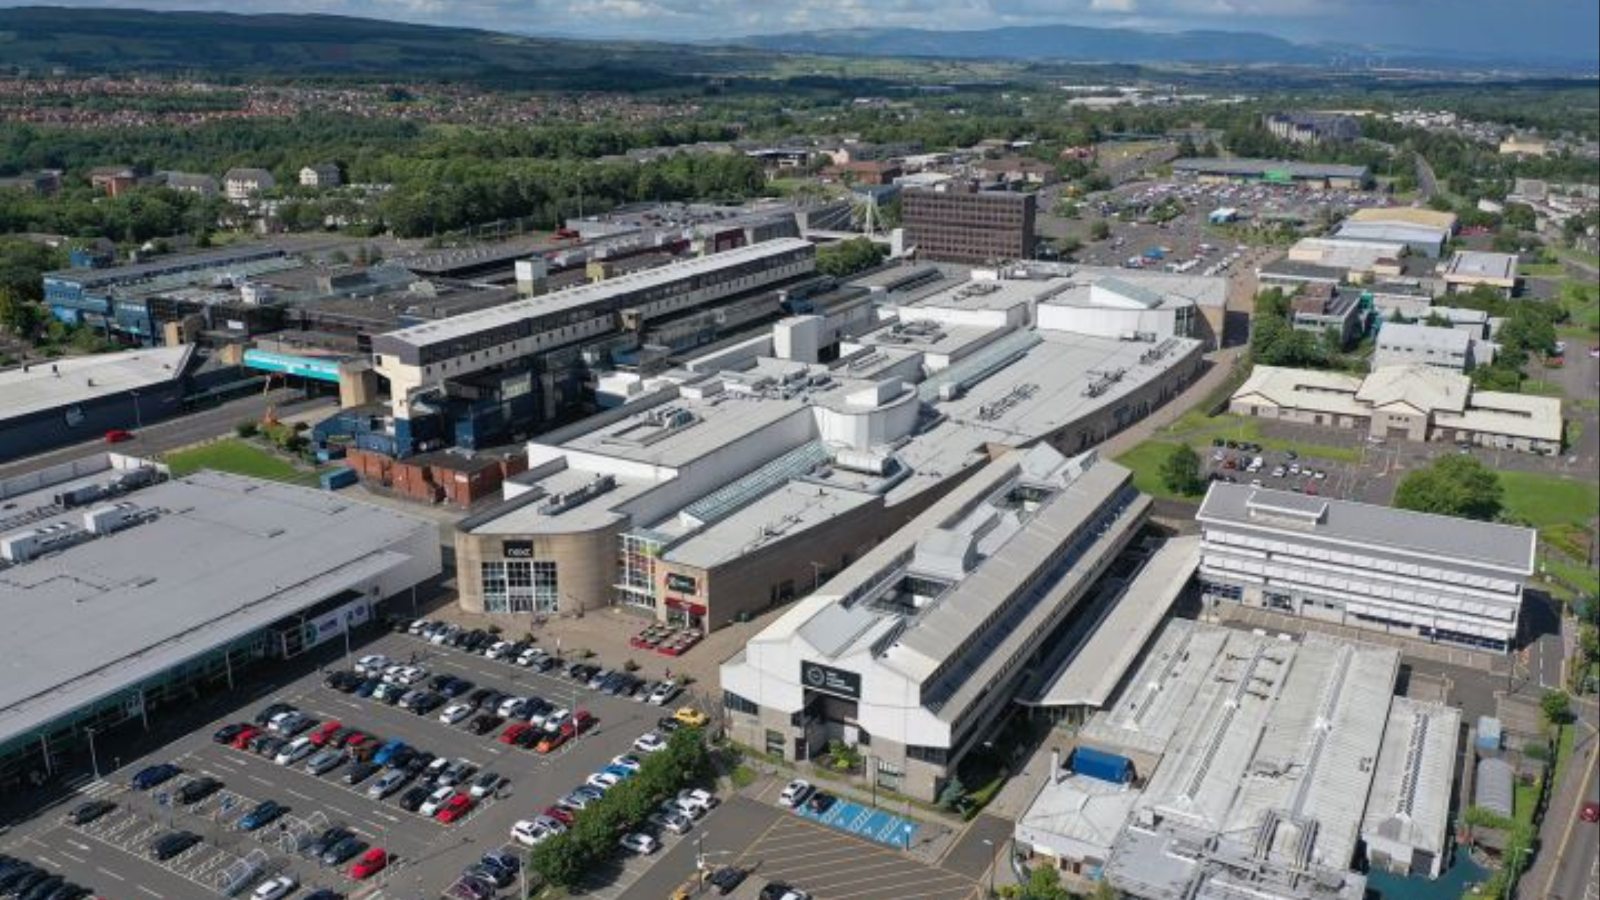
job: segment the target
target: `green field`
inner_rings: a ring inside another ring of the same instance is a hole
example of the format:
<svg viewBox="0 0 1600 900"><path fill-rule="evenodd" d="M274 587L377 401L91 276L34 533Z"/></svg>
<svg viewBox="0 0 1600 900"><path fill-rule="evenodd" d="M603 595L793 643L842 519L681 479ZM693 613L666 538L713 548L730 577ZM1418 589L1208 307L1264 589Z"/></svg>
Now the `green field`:
<svg viewBox="0 0 1600 900"><path fill-rule="evenodd" d="M180 477L202 469L209 469L236 474L305 485L317 484L316 475L298 469L283 459L263 449L238 439L225 439L197 447L165 454L164 460L171 467L173 475Z"/></svg>
<svg viewBox="0 0 1600 900"><path fill-rule="evenodd" d="M1163 484L1160 472L1161 465L1177 443L1152 440L1140 444L1118 457L1114 461L1132 470L1135 488L1153 497L1168 499L1190 499L1174 493Z"/></svg>
<svg viewBox="0 0 1600 900"><path fill-rule="evenodd" d="M1575 479L1517 471L1500 471L1500 476L1507 513L1540 529L1561 525L1587 526L1600 508L1600 485Z"/></svg>

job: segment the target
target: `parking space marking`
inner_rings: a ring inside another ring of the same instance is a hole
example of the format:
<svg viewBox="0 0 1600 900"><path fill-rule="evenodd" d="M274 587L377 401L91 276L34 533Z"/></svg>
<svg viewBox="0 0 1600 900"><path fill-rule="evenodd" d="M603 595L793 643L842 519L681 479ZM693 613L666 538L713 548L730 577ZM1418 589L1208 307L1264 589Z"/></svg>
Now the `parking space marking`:
<svg viewBox="0 0 1600 900"><path fill-rule="evenodd" d="M142 892L159 900L164 900L164 895L138 884L137 888Z"/></svg>
<svg viewBox="0 0 1600 900"><path fill-rule="evenodd" d="M99 873L116 881L126 881L125 877L107 869L97 866L96 868Z"/></svg>

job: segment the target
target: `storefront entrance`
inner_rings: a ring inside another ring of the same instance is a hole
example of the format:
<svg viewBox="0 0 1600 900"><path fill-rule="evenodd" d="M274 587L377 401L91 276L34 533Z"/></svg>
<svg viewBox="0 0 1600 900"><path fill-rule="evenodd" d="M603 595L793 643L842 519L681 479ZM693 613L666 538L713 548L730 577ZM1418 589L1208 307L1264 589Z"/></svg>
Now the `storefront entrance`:
<svg viewBox="0 0 1600 900"><path fill-rule="evenodd" d="M707 610L704 605L669 596L665 601L666 611L666 619L668 624L702 632L706 632L706 620Z"/></svg>

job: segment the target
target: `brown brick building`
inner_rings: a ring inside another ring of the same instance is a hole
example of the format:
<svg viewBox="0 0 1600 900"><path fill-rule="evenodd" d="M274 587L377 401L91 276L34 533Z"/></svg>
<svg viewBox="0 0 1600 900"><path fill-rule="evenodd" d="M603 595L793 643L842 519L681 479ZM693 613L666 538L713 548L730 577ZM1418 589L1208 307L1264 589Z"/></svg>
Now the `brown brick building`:
<svg viewBox="0 0 1600 900"><path fill-rule="evenodd" d="M928 259L979 264L1031 258L1033 254L1036 199L1032 193L963 190L958 187L949 190L909 189L902 192L902 220L907 247L916 247L919 256Z"/></svg>

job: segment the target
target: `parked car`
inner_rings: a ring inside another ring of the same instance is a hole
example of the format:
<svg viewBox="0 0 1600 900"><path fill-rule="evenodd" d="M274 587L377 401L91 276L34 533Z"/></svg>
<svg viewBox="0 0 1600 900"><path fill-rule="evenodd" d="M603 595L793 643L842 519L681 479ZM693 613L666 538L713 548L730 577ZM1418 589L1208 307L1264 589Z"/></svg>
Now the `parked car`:
<svg viewBox="0 0 1600 900"><path fill-rule="evenodd" d="M322 832L320 836L303 850L304 855L312 859L318 859L331 848L340 842L354 836L354 832L348 828L341 826L331 826Z"/></svg>
<svg viewBox="0 0 1600 900"><path fill-rule="evenodd" d="M734 866L725 866L714 871L709 880L720 895L726 895L734 891L744 880L748 873L745 869Z"/></svg>
<svg viewBox="0 0 1600 900"><path fill-rule="evenodd" d="M424 786L416 786L407 791L402 797L398 804L403 809L408 812L418 812L423 803L427 801L431 795L430 789Z"/></svg>
<svg viewBox="0 0 1600 900"><path fill-rule="evenodd" d="M791 808L797 807L809 797L813 790L812 784L802 779L795 779L787 784L780 794L779 801L780 805Z"/></svg>
<svg viewBox="0 0 1600 900"><path fill-rule="evenodd" d="M647 855L654 852L659 846L659 842L649 834L641 833L631 833L625 835L620 839L619 844L622 848L641 855Z"/></svg>
<svg viewBox="0 0 1600 900"><path fill-rule="evenodd" d="M191 780L182 785L176 792L176 798L181 805L190 805L198 802L215 793L223 787L223 782L216 778L209 776L204 776Z"/></svg>
<svg viewBox="0 0 1600 900"><path fill-rule="evenodd" d="M417 811L419 814L430 817L436 814L450 799L456 795L453 787L445 786L436 788L421 805Z"/></svg>
<svg viewBox="0 0 1600 900"><path fill-rule="evenodd" d="M344 764L348 758L343 751L329 748L316 753L307 760L304 768L307 773L317 776L323 775Z"/></svg>
<svg viewBox="0 0 1600 900"><path fill-rule="evenodd" d="M465 703L457 703L446 707L438 716L439 721L448 725L458 724L472 714L473 708Z"/></svg>
<svg viewBox="0 0 1600 900"><path fill-rule="evenodd" d="M152 842L149 852L152 858L158 861L165 861L177 856L201 842L202 838L193 832L185 831L173 831L162 835Z"/></svg>
<svg viewBox="0 0 1600 900"><path fill-rule="evenodd" d="M382 871L388 865L389 859L387 852L381 848L370 848L350 867L349 874L352 879L363 880L371 877Z"/></svg>
<svg viewBox="0 0 1600 900"><path fill-rule="evenodd" d="M494 794L506 780L503 776L491 771L485 771L473 779L469 787L469 794L477 800Z"/></svg>
<svg viewBox="0 0 1600 900"><path fill-rule="evenodd" d="M396 791L410 779L410 775L406 771L399 769L389 769L366 789L369 798L380 800L385 798Z"/></svg>
<svg viewBox="0 0 1600 900"><path fill-rule="evenodd" d="M364 841L352 834L335 843L322 853L319 858L321 863L326 866L342 865L367 849L369 845Z"/></svg>
<svg viewBox="0 0 1600 900"><path fill-rule="evenodd" d="M169 780L182 772L182 768L170 763L160 763L146 768L134 775L130 781L130 786L136 790L148 790Z"/></svg>
<svg viewBox="0 0 1600 900"><path fill-rule="evenodd" d="M232 744L240 733L251 727L245 723L232 723L217 730L212 737L213 742L220 745Z"/></svg>
<svg viewBox="0 0 1600 900"><path fill-rule="evenodd" d="M117 803L105 800L90 800L74 808L68 815L68 820L75 825L86 825L102 817L117 808Z"/></svg>
<svg viewBox="0 0 1600 900"><path fill-rule="evenodd" d="M304 759L316 749L306 737L299 737L285 745L274 758L274 762L279 765L291 765Z"/></svg>
<svg viewBox="0 0 1600 900"><path fill-rule="evenodd" d="M476 806L476 802L470 795L457 793L446 802L435 814L435 819L443 823L453 823L466 816Z"/></svg>
<svg viewBox="0 0 1600 900"><path fill-rule="evenodd" d="M682 690L675 682L670 680L661 682L654 687L647 696L646 702L655 706L663 706L674 698Z"/></svg>
<svg viewBox="0 0 1600 900"><path fill-rule="evenodd" d="M352 761L342 778L343 782L348 785L358 785L382 769L383 768L369 761L358 761Z"/></svg>
<svg viewBox="0 0 1600 900"><path fill-rule="evenodd" d="M266 880L257 887L252 894L252 900L280 900L298 887L298 880L291 874L282 874Z"/></svg>
<svg viewBox="0 0 1600 900"><path fill-rule="evenodd" d="M237 824L240 831L255 831L271 823L286 813L289 809L278 802L269 799L260 802L241 818Z"/></svg>
<svg viewBox="0 0 1600 900"><path fill-rule="evenodd" d="M104 437L105 443L110 444L114 444L134 440L134 433L128 430L119 428L106 431Z"/></svg>
<svg viewBox="0 0 1600 900"><path fill-rule="evenodd" d="M632 745L634 749L644 753L656 753L666 748L666 741L657 733L652 731L646 733L637 739Z"/></svg>

